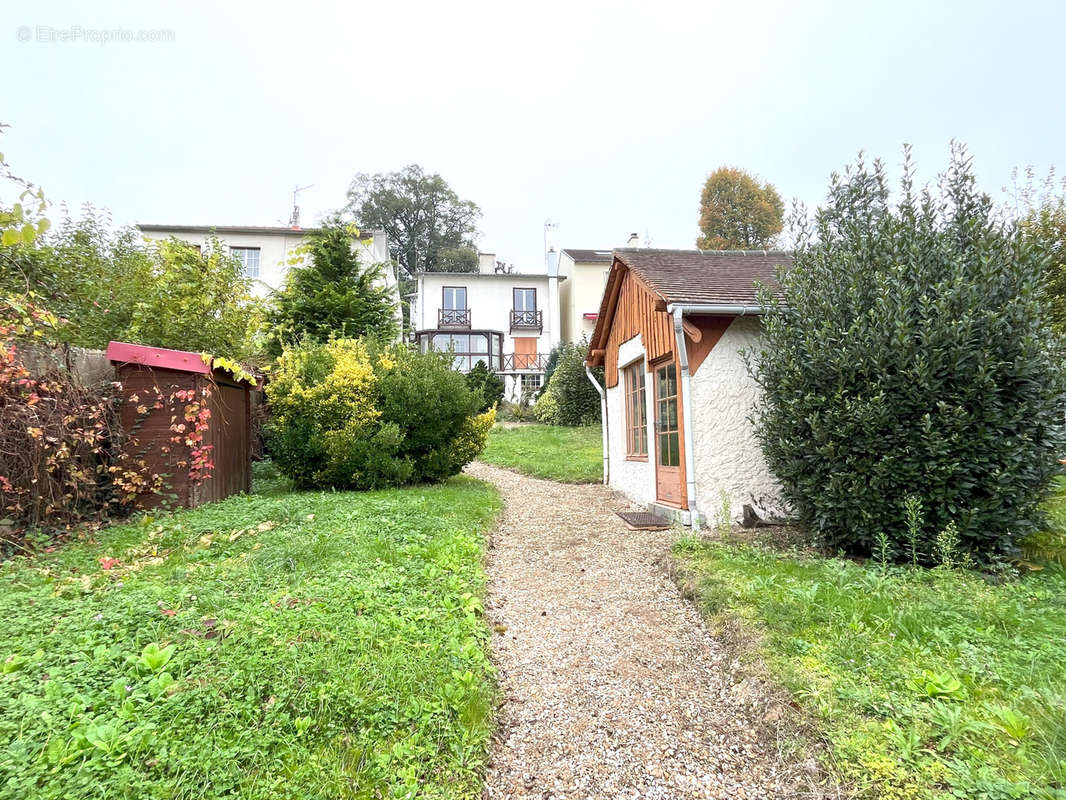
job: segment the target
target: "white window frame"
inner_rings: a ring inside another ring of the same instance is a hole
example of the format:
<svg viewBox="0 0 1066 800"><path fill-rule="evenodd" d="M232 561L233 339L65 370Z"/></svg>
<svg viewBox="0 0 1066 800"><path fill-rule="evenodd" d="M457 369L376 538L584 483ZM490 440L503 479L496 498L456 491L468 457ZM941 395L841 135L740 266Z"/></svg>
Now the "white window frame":
<svg viewBox="0 0 1066 800"><path fill-rule="evenodd" d="M261 247L230 246L230 254L235 257L241 262L243 275L249 278L256 279L260 278L261 272ZM254 253L254 271L251 267L252 260L250 256Z"/></svg>

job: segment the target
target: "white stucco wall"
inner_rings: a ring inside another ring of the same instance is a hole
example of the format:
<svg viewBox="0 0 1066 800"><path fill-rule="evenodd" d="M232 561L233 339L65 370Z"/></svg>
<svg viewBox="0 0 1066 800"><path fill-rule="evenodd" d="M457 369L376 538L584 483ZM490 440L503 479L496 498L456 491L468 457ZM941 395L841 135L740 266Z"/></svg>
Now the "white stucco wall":
<svg viewBox="0 0 1066 800"><path fill-rule="evenodd" d="M294 231L271 231L241 232L221 231L216 234L220 242L227 247L260 248L260 273L258 279L253 281L252 292L258 297L263 297L284 286L286 274L291 266L289 262L299 248L307 242L309 229ZM375 232L356 242L354 246L362 264L367 265L389 262L387 238L383 232ZM204 248L211 235L209 231L190 231L178 229L151 230L142 232L147 239L160 240L172 237ZM397 283L392 266L384 272L383 284L395 292Z"/></svg>
<svg viewBox="0 0 1066 800"><path fill-rule="evenodd" d="M692 402L695 414L694 435L694 457L696 478L697 508L708 522L713 522L724 507L723 499L728 498L730 516L736 522L742 518L743 504L749 504L763 518L784 516L784 508L779 485L766 465L748 417L758 398L759 388L748 373L741 352L756 347L761 337L761 323L758 317L738 317L733 321L691 378Z"/></svg>
<svg viewBox="0 0 1066 800"><path fill-rule="evenodd" d="M626 449L625 382L621 370L635 361L646 357L642 341L639 335L619 345L619 379L616 386L607 388L607 403L609 435L609 485L637 503L648 504L656 500L654 438L652 411L652 381L645 362L645 399L648 423L649 458L645 461L626 460Z"/></svg>
<svg viewBox="0 0 1066 800"><path fill-rule="evenodd" d="M560 298L562 309L562 336L564 341L577 342L584 336L591 337L596 321L584 319L583 314L598 312L606 282L606 277L611 265L610 261L602 262L588 262L576 261L564 250L559 257L560 274L568 278L560 290Z"/></svg>

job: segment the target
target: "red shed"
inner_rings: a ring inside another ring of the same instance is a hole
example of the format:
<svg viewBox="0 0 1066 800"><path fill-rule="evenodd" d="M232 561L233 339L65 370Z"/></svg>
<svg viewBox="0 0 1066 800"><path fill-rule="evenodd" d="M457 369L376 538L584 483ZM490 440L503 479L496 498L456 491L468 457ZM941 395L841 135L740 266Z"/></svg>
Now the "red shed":
<svg viewBox="0 0 1066 800"><path fill-rule="evenodd" d="M250 392L255 383L216 366L212 358L195 353L111 341L106 351L122 386L121 420L124 433L123 453L126 467L138 468L143 474L157 476L158 493L144 491L139 499L144 506L158 506L166 500L188 507L218 500L251 488L251 413Z"/></svg>

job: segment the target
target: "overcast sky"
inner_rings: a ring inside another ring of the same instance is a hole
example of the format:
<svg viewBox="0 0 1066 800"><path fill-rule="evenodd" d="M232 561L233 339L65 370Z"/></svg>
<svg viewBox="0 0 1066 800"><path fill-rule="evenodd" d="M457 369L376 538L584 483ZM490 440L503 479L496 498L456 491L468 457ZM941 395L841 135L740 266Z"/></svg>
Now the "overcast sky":
<svg viewBox="0 0 1066 800"><path fill-rule="evenodd" d="M0 58L5 76L0 120L12 126L0 146L17 173L42 185L52 200L107 206L119 223L277 224L288 220L293 185L315 184L300 197L305 225L342 202L354 173L391 171L413 162L442 175L460 195L483 208L480 246L525 269L541 266L544 219L558 222L557 242L563 247L619 247L633 230L659 247L694 247L699 190L708 173L723 164L740 166L775 184L783 196L815 204L823 197L828 175L863 149L897 166L902 142L910 142L926 176L943 168L953 136L969 144L984 189L997 195L1015 166L1066 167L1066 68L1062 63L1065 0L997 2L714 2L509 2L241 3L91 2L8 4L0 32ZM99 43L97 29L160 30L173 41Z"/></svg>

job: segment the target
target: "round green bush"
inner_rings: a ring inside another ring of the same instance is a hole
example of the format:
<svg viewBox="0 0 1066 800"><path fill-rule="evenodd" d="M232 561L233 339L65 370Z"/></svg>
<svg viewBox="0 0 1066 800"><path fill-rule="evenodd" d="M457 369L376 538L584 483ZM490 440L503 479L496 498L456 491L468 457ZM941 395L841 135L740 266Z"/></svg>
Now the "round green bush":
<svg viewBox="0 0 1066 800"><path fill-rule="evenodd" d="M464 376L451 369L449 353L419 353L406 346L383 348L356 340L337 340L322 344L309 341L283 352L266 390L273 417L265 428L266 448L280 469L300 488L338 488L371 489L427 481L441 481L457 473L482 450L495 412L478 415L481 398L469 390Z"/></svg>
<svg viewBox="0 0 1066 800"><path fill-rule="evenodd" d="M901 198L891 202L882 165L859 163L831 185L827 206L817 211L814 227L800 225L793 268L781 277L780 296L763 295L771 310L765 317L765 340L751 365L764 397L754 416L764 454L797 518L829 548L934 563L947 541L982 562L1015 553L1017 541L1041 525L1040 508L1063 451L1066 387L1061 339L1050 329L1041 297L1042 253L1020 236L1015 225L998 222L989 198L977 192L968 157L957 148L938 194L913 192L908 158Z"/></svg>

